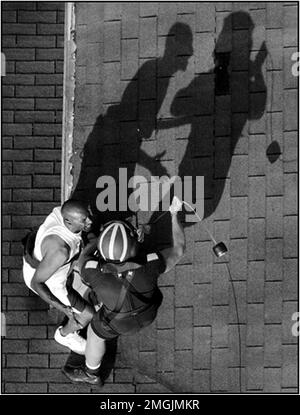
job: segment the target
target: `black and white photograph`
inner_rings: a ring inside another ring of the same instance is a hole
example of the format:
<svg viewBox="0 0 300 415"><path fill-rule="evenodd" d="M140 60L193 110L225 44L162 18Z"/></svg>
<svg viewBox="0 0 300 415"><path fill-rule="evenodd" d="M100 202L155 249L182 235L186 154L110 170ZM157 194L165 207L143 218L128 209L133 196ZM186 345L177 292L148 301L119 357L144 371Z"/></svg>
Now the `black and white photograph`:
<svg viewBox="0 0 300 415"><path fill-rule="evenodd" d="M298 174L299 2L106 1L1 1L1 395L26 395L66 395L97 398L97 409L119 412L201 410L204 395L299 395L299 353ZM136 405L135 398L144 397L143 404Z"/></svg>

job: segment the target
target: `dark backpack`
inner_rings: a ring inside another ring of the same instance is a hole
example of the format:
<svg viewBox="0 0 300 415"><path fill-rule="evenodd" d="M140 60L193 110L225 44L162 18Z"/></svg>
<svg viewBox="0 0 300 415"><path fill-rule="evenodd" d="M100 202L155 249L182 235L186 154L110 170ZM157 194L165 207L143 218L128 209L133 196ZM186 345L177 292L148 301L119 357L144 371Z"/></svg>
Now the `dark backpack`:
<svg viewBox="0 0 300 415"><path fill-rule="evenodd" d="M149 298L138 292L131 283L131 281L134 275L134 270L129 270L121 274L121 277L114 276L121 279L123 284L121 290L117 303L114 310L109 310L104 304L99 311L101 320L105 322L110 328L122 335L130 335L151 324L156 317L158 309L161 304L163 297L161 292L158 287L154 291L153 295ZM126 298L127 297L132 308L128 311L124 312L120 311ZM134 307L132 296L138 298L144 305L137 308Z"/></svg>
<svg viewBox="0 0 300 415"><path fill-rule="evenodd" d="M24 249L23 254L24 258L26 261L31 267L36 269L40 262L40 261L35 258L33 253L34 251L35 242L38 229L35 229L31 231L22 239L23 249Z"/></svg>

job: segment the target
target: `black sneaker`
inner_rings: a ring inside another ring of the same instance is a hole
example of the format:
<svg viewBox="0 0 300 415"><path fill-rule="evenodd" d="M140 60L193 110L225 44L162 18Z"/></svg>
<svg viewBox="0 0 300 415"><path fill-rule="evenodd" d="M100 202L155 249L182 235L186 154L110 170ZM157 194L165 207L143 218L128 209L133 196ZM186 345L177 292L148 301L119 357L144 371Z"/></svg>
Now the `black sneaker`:
<svg viewBox="0 0 300 415"><path fill-rule="evenodd" d="M96 385L103 386L103 383L100 377L92 374L87 373L84 369L85 368L80 367L76 368L68 366L65 366L62 368L62 372L71 382L76 383L86 383L92 385Z"/></svg>

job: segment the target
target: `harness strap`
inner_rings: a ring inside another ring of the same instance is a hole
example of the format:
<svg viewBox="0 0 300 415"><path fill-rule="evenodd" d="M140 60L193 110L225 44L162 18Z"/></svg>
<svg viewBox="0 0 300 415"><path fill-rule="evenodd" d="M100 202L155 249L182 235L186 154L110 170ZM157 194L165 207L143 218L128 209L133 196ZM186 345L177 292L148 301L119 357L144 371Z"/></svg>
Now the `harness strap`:
<svg viewBox="0 0 300 415"><path fill-rule="evenodd" d="M103 316L108 325L111 321L115 316L115 315L119 313L122 307L125 300L126 295L130 286L131 286L130 281L131 281L133 277L133 273L128 273L124 279L123 282L119 296L115 307L114 310L109 312L108 315L104 316L104 313ZM103 305L101 308L103 314L104 311L104 308ZM126 281L127 283L124 282Z"/></svg>
<svg viewBox="0 0 300 415"><path fill-rule="evenodd" d="M101 316L108 325L110 325L110 322L114 319L118 319L119 313L125 300L126 295L130 287L132 291L130 293L144 303L144 305L135 310L134 307L131 295L129 299L132 309L127 312L121 313L122 317L133 317L143 312L155 304L158 304L160 301L160 293L158 289L156 289L153 295L149 298L138 292L135 288L131 283L134 273L127 273L127 275L123 278L123 282L122 286L117 303L113 311L106 308L103 304L100 311Z"/></svg>

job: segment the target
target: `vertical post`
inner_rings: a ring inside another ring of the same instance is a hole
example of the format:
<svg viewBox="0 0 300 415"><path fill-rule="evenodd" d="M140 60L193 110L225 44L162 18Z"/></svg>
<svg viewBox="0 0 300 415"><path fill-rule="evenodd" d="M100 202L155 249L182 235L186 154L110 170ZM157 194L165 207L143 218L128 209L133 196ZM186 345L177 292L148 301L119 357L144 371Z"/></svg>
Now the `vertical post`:
<svg viewBox="0 0 300 415"><path fill-rule="evenodd" d="M63 115L62 148L61 188L61 201L62 203L69 198L72 189L73 181L71 173L72 166L71 159L72 155L73 139L74 109L75 74L75 55L76 47L74 39L75 29L75 2L67 2L65 5L65 28L64 51L64 69L63 92Z"/></svg>

